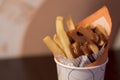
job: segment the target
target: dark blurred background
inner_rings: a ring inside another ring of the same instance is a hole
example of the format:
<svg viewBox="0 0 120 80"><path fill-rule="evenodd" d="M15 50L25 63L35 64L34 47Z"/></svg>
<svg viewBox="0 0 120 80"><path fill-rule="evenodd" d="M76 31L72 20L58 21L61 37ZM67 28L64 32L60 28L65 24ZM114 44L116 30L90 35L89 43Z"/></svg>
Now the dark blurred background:
<svg viewBox="0 0 120 80"><path fill-rule="evenodd" d="M52 54L44 44L42 40L46 35L48 35L52 36L55 32L55 19L57 15L63 16L66 18L70 15L71 15L75 24L76 24L80 21L94 12L100 8L105 5L108 7L112 20L113 26L111 38L111 44L108 54L109 52L109 63L108 63L106 72L105 76L105 80L120 80L119 76L120 76L120 46L120 1L118 0L32 0L0 0L0 80L45 80L49 79L52 80L57 80L57 75L55 62L54 62Z"/></svg>

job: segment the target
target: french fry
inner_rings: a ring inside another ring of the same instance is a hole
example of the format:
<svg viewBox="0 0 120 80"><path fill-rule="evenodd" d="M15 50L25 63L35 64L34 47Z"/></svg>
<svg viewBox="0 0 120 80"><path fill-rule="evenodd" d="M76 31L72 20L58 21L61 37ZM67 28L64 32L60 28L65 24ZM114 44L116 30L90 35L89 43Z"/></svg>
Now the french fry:
<svg viewBox="0 0 120 80"><path fill-rule="evenodd" d="M95 41L96 43L98 40L98 38L96 34L88 27L86 28L80 27L78 30L79 32L91 40Z"/></svg>
<svg viewBox="0 0 120 80"><path fill-rule="evenodd" d="M58 54L63 56L66 57L64 51L61 50L51 38L50 36L46 36L43 40L43 41L47 46L54 54Z"/></svg>
<svg viewBox="0 0 120 80"><path fill-rule="evenodd" d="M83 55L83 53L81 49L80 48L80 44L76 42L75 41L72 45L73 51L75 57L79 57L79 56Z"/></svg>
<svg viewBox="0 0 120 80"><path fill-rule="evenodd" d="M102 46L106 43L102 40L100 40L98 44L100 46Z"/></svg>
<svg viewBox="0 0 120 80"><path fill-rule="evenodd" d="M63 49L63 47L59 39L58 38L58 37L55 33L53 40L54 38L54 40L58 46L62 49Z"/></svg>
<svg viewBox="0 0 120 80"><path fill-rule="evenodd" d="M97 25L95 28L96 33L101 34L99 35L103 34L104 35L106 40L109 38L107 34L107 32L106 32L104 27L100 25Z"/></svg>
<svg viewBox="0 0 120 80"><path fill-rule="evenodd" d="M59 38L61 43L63 47L63 49L67 57L67 58L72 59L73 57L72 53L70 49L70 45L71 45L68 37L64 29L63 24L63 17L59 16L56 18L56 32L58 36L58 38Z"/></svg>
<svg viewBox="0 0 120 80"><path fill-rule="evenodd" d="M76 29L75 28L75 26L71 17L70 15L67 20L67 26L69 31L72 30Z"/></svg>
<svg viewBox="0 0 120 80"><path fill-rule="evenodd" d="M88 55L92 54L92 50L91 52L90 48L88 48L88 42L85 42L84 44L80 46L81 49L84 55L88 56Z"/></svg>
<svg viewBox="0 0 120 80"><path fill-rule="evenodd" d="M98 46L93 43L90 43L88 46L94 54L98 54L99 50L99 48L97 47Z"/></svg>

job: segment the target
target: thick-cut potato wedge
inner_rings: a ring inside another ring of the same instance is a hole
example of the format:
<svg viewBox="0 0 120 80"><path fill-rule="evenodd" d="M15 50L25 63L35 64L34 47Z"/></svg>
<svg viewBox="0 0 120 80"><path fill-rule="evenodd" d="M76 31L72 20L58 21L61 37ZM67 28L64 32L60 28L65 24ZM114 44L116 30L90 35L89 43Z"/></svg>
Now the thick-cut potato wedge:
<svg viewBox="0 0 120 80"><path fill-rule="evenodd" d="M61 43L63 47L63 49L67 57L67 58L72 59L73 58L72 53L70 49L70 45L71 45L68 37L64 29L63 24L63 17L59 16L56 18L56 32Z"/></svg>
<svg viewBox="0 0 120 80"><path fill-rule="evenodd" d="M63 49L63 47L59 39L58 38L58 37L55 33L53 40L54 38L54 40L58 46L62 49Z"/></svg>
<svg viewBox="0 0 120 80"><path fill-rule="evenodd" d="M64 51L61 50L56 44L50 37L51 36L46 36L43 40L44 42L47 46L54 54L58 54L63 56L66 57Z"/></svg>
<svg viewBox="0 0 120 80"><path fill-rule="evenodd" d="M75 28L75 26L71 17L70 15L67 20L67 26L69 30L70 32L70 30L74 30Z"/></svg>

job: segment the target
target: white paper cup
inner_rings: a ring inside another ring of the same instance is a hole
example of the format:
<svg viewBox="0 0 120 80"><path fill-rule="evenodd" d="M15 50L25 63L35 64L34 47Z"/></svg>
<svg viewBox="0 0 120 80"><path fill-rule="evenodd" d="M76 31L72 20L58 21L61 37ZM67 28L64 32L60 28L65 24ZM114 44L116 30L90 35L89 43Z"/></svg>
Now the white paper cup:
<svg viewBox="0 0 120 80"><path fill-rule="evenodd" d="M55 61L57 66L58 80L104 80L104 76L106 65L108 61L108 60L107 58L106 62L100 65L91 67L73 67L65 65L59 62L58 62L56 58L54 58Z"/></svg>

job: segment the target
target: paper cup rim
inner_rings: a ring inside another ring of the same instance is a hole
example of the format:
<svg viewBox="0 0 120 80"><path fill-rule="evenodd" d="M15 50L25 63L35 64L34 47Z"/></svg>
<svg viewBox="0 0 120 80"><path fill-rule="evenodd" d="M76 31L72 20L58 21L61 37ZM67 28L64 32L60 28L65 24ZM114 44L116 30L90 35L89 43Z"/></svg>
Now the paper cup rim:
<svg viewBox="0 0 120 80"><path fill-rule="evenodd" d="M107 59L103 64L95 66L87 67L77 67L65 65L59 62L58 62L56 58L54 58L54 61L59 65L66 68L75 69L80 69L78 70L82 69L80 70L89 69L93 69L101 67L107 64L109 59L107 57Z"/></svg>

